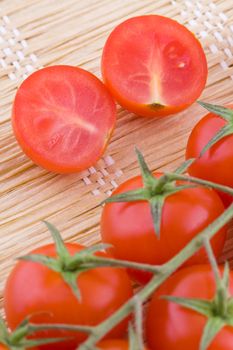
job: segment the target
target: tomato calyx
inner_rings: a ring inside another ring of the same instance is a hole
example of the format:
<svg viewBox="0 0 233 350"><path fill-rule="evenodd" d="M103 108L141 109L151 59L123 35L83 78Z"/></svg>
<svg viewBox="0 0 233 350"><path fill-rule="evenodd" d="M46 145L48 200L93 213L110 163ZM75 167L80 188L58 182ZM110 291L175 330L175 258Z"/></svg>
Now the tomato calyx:
<svg viewBox="0 0 233 350"><path fill-rule="evenodd" d="M227 122L212 138L204 147L201 152L199 157L200 157L208 150L219 141L225 137L233 134L233 110L222 106L210 104L205 102L199 101L198 102L199 104L210 112L216 114Z"/></svg>
<svg viewBox="0 0 233 350"><path fill-rule="evenodd" d="M34 325L29 322L30 317L27 318L20 323L16 329L12 332L9 331L5 323L0 316L0 344L5 345L8 349L13 350L26 350L30 348L48 344L55 343L62 341L67 340L67 338L54 338L32 339L28 339L27 337L38 330L39 330L37 325ZM43 328L46 329L46 325L44 325Z"/></svg>
<svg viewBox="0 0 233 350"><path fill-rule="evenodd" d="M143 188L141 188L114 195L106 199L101 203L126 202L143 201L147 201L150 206L154 229L157 236L159 239L160 235L162 213L163 208L166 198L169 196L185 189L196 187L196 185L190 184L186 184L178 185L174 179L172 175L164 174L160 177L156 178L149 169L147 164L141 152L136 148L136 153L137 155L142 177L143 183ZM180 166L173 174L183 174L195 159L189 159Z"/></svg>
<svg viewBox="0 0 233 350"><path fill-rule="evenodd" d="M216 291L214 296L212 300L199 299L195 298L184 298L173 296L163 296L162 298L194 311L201 314L207 318L207 320L202 336L200 344L200 350L207 350L208 348L222 328L226 326L230 326L233 327L233 296L229 292L229 286L230 270L228 262L225 263L224 270L222 276L221 275L214 255L209 241L205 241L205 245L207 252L213 271L215 278L216 287Z"/></svg>
<svg viewBox="0 0 233 350"><path fill-rule="evenodd" d="M40 263L46 266L50 269L60 274L64 280L70 287L76 297L80 300L81 296L77 281L79 275L83 272L96 267L94 253L110 246L106 244L99 244L82 250L75 254L76 255L71 256L62 239L60 232L50 222L44 221L52 236L55 244L57 256L58 257L54 258L39 254L31 254L18 258L21 260L31 261L33 262Z"/></svg>

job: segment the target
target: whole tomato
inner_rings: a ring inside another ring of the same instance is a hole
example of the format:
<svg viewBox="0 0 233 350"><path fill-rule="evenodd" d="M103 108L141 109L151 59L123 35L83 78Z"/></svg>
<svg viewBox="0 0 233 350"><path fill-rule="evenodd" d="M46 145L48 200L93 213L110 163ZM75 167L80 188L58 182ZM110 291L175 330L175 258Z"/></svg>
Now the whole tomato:
<svg viewBox="0 0 233 350"><path fill-rule="evenodd" d="M233 134L224 137L212 146L200 158L199 155L203 149L211 139L215 136L218 131L226 125L227 121L218 115L211 113L209 113L196 124L191 133L188 140L186 152L186 158L197 158L195 162L190 167L188 172L191 175L204 179L221 184L226 186L233 187L233 178L232 174L233 162ZM219 193L225 205L228 206L232 201L232 196L222 192ZM233 110L233 104L227 107Z"/></svg>
<svg viewBox="0 0 233 350"><path fill-rule="evenodd" d="M131 283L127 274L124 269L118 268L96 268L81 272L77 279L77 283L82 297L79 301L70 288L64 281L60 273L54 271L45 266L40 263L28 261L19 261L11 273L7 281L4 293L4 308L8 325L13 331L27 315L32 315L31 322L38 324L44 323L82 325L94 326L107 318L131 297L133 294ZM69 340L55 344L43 345L40 349L56 350L61 349L70 350L74 350L80 342L86 338L85 333L56 330L47 330L36 334L36 338L61 337L69 337ZM50 257L56 257L56 253L54 243L35 250L31 254L38 254ZM125 319L108 334L107 337L121 337L127 329L128 319ZM78 244L65 244L71 256L81 251L84 247ZM97 253L97 255L105 256L105 253Z"/></svg>
<svg viewBox="0 0 233 350"><path fill-rule="evenodd" d="M123 339L108 339L110 340L105 340L99 343L97 347L102 350L130 350L130 345L128 341ZM147 350L146 346L144 349L145 350Z"/></svg>
<svg viewBox="0 0 233 350"><path fill-rule="evenodd" d="M213 190L199 186L192 188L184 189L171 195L166 198L162 211L162 216L160 234L159 238L156 236L153 224L150 207L148 201L142 201L114 203L107 203L104 207L101 219L101 234L103 242L111 244L114 247L109 249L116 258L155 265L159 265L165 263L181 250L184 246L202 230L218 217L224 210L224 206L218 195ZM130 179L119 186L113 195L118 194L137 189L142 187L142 178L139 176ZM215 235L211 242L215 255L219 255L223 248L226 236L226 226ZM204 248L197 253L186 263L190 265L207 262L207 258ZM145 271L131 271L132 276L138 281L144 283L150 279L151 275ZM155 178L161 176L161 174L154 174Z"/></svg>
<svg viewBox="0 0 233 350"><path fill-rule="evenodd" d="M182 349L195 350L199 349L203 331L207 321L207 317L199 313L162 298L162 296L173 296L187 298L198 298L211 301L215 295L216 287L215 279L211 268L207 265L198 265L185 268L180 270L172 276L155 292L149 305L146 320L146 334L149 345L151 349L159 349L180 350ZM226 326L217 335L207 350L232 350L233 338L233 327ZM233 295L233 272L230 272L230 294Z"/></svg>

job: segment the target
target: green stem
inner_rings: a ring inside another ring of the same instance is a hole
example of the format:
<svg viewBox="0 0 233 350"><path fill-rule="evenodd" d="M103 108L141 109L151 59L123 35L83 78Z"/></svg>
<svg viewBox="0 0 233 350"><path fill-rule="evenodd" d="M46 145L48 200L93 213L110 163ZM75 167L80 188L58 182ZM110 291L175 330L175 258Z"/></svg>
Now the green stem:
<svg viewBox="0 0 233 350"><path fill-rule="evenodd" d="M221 277L217 262L215 257L209 240L205 240L204 244L208 257L209 260L214 273L215 279L218 286L221 282Z"/></svg>
<svg viewBox="0 0 233 350"><path fill-rule="evenodd" d="M162 175L161 177L157 179L155 177L155 181L153 185L151 190L152 194L152 196L158 194L162 193L164 188L164 187L168 181L167 177L166 175Z"/></svg>
<svg viewBox="0 0 233 350"><path fill-rule="evenodd" d="M229 194L233 196L233 188L226 186L222 185L209 181L194 177L185 175L182 175L174 173L166 173L166 174L170 180L180 180L184 181L198 184L224 192Z"/></svg>
<svg viewBox="0 0 233 350"><path fill-rule="evenodd" d="M161 272L161 268L162 267L153 265L124 260L119 260L112 258L102 257L91 255L93 256L86 256L82 262L82 266L87 266L95 268L100 267L110 267L108 266L116 267L120 267L129 268L133 269L146 271L151 273L156 274Z"/></svg>
<svg viewBox="0 0 233 350"><path fill-rule="evenodd" d="M161 273L153 277L147 285L138 292L137 296L133 297L128 301L119 309L106 320L94 327L92 333L84 343L80 345L79 350L89 350L104 336L120 322L128 316L132 311L135 305L135 300L139 299L141 303L145 302L158 287L174 272L188 259L199 250L204 243L206 239L211 239L216 233L221 228L233 217L233 204L231 204L217 219L200 233L179 253L169 261L165 264L161 266Z"/></svg>
<svg viewBox="0 0 233 350"><path fill-rule="evenodd" d="M60 324L34 324L30 323L27 327L27 335L37 332L41 331L54 330L64 330L78 332L82 332L86 333L91 334L93 330L93 327L89 326L76 325Z"/></svg>
<svg viewBox="0 0 233 350"><path fill-rule="evenodd" d="M137 298L137 295L135 295L135 303L134 310L135 328L136 334L138 347L139 349L143 349L144 348L143 343L143 313L142 304L141 300Z"/></svg>
<svg viewBox="0 0 233 350"><path fill-rule="evenodd" d="M216 314L221 316L223 318L227 315L228 297L228 291L225 286L222 280L218 266L217 262L212 249L210 242L207 240L205 242L205 246L210 263L214 273L216 284L216 288L217 292L216 294L215 309Z"/></svg>
<svg viewBox="0 0 233 350"><path fill-rule="evenodd" d="M26 325L17 329L10 335L9 336L9 341L12 345L17 344L24 338L25 338L28 333L28 325Z"/></svg>

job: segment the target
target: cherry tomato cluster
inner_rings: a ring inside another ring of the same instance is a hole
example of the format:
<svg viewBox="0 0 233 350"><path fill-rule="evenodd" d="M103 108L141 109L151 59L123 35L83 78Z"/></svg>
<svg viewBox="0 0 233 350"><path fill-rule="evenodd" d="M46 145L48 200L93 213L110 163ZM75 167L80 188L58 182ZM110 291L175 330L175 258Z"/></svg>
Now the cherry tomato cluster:
<svg viewBox="0 0 233 350"><path fill-rule="evenodd" d="M233 162L233 110L201 102L210 113L195 126L188 141L186 155L188 166L177 170L171 175L164 173L151 173L141 153L137 151L141 174L124 182L105 202L101 218L101 235L104 246L87 248L75 243L64 244L58 231L51 224L46 223L55 243L43 246L21 258L8 277L4 294L4 308L7 325L0 324L0 349L74 350L86 340L92 328L104 321L134 296L132 280L143 285L151 281L153 273L137 269L137 264L156 266L164 265L178 253L201 231L207 227L224 212L225 207L232 201L231 197L204 186L191 184L187 175L184 180L178 179L186 170L191 175L233 188L232 166ZM104 47L102 59L102 72L105 85L90 73L76 67L66 66L55 66L42 69L33 74L22 83L15 97L12 114L13 127L17 140L27 155L36 163L51 171L62 173L76 172L93 165L104 152L115 125L116 109L114 99L131 112L147 117L164 116L183 110L196 101L204 88L207 76L207 66L205 54L198 40L185 27L170 19L154 15L131 18L119 25L110 35ZM218 350L232 350L233 336L233 273L227 267L218 269L215 259L222 251L226 238L227 227L223 226L212 239L207 250L202 248L157 290L152 297L145 318L145 335L149 350L199 349ZM128 326L132 321L132 316L127 316L96 345L96 349L123 350L133 350L131 339L126 338ZM129 262L129 268L110 266L103 262L113 258L117 261ZM215 276L208 264L210 256L214 266Z"/></svg>

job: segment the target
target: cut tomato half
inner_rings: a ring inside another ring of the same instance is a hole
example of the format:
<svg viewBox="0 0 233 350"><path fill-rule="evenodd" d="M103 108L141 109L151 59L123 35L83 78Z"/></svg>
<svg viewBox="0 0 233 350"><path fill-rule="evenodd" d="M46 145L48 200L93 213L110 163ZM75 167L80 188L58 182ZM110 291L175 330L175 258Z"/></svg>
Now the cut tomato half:
<svg viewBox="0 0 233 350"><path fill-rule="evenodd" d="M19 88L16 95L13 107L12 117L13 127L17 140L24 151L35 163L51 171L59 173L68 173L80 171L92 165L100 158L104 151L114 128L116 116L116 107L113 99L101 81L96 77L90 73L80 68L68 66L53 66L39 70L28 77Z"/></svg>
<svg viewBox="0 0 233 350"><path fill-rule="evenodd" d="M204 52L200 43L190 31L182 25L175 21L165 17L154 15L142 16L129 19L117 26L110 35L105 45L102 57L102 75L110 91L117 101L124 107L130 111L143 116L159 116L171 114L184 109L191 104L198 98L205 86L207 75L207 64Z"/></svg>

